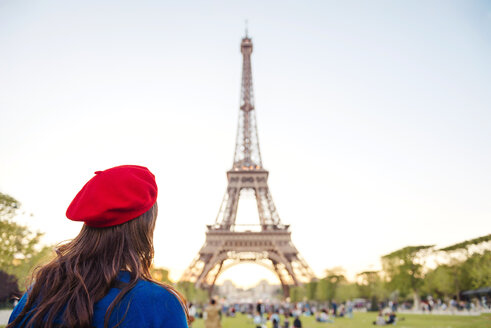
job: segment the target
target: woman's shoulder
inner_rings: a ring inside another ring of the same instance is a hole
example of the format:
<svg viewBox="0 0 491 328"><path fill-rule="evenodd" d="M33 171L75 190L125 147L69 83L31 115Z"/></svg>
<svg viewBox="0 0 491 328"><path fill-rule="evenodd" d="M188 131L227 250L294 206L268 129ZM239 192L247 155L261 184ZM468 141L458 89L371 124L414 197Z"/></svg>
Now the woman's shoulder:
<svg viewBox="0 0 491 328"><path fill-rule="evenodd" d="M131 300L132 304L134 302L137 304L156 303L160 305L163 303L174 303L182 308L181 303L177 295L170 288L166 288L162 285L140 278L137 282L135 286L129 291L125 298ZM121 271L118 276L118 280L124 283L128 283L130 280L130 276L129 272L125 271ZM113 290L113 293L117 293L119 291Z"/></svg>
<svg viewBox="0 0 491 328"><path fill-rule="evenodd" d="M143 280L139 280L135 286L126 295L111 317L115 322L119 322L118 318L125 317L124 324L120 327L146 327L183 328L187 327L187 320L184 309L177 296L171 291L155 283Z"/></svg>
<svg viewBox="0 0 491 328"><path fill-rule="evenodd" d="M171 303L175 303L182 307L178 297L173 291L153 282L148 281L144 280L139 280L135 286L129 293L132 299L136 301L146 302Z"/></svg>
<svg viewBox="0 0 491 328"><path fill-rule="evenodd" d="M176 317L185 318L185 312L182 303L176 294L170 289L168 289L158 284L144 280L140 280L136 285L129 293L129 298L134 306L140 307L143 311L159 311L162 315Z"/></svg>

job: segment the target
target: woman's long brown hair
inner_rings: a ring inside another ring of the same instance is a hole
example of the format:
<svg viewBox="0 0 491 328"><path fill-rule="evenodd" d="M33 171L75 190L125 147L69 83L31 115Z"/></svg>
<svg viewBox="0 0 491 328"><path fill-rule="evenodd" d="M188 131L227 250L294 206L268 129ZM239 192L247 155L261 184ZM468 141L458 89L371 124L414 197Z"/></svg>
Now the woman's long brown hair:
<svg viewBox="0 0 491 328"><path fill-rule="evenodd" d="M18 316L7 328L14 327L22 323L22 327L67 327L88 328L92 326L94 304L105 296L113 286L122 289L108 308L105 316L104 327L108 328L109 319L114 308L135 285L141 279L153 282L163 287L176 295L188 317L184 297L172 287L153 280L149 271L154 256L153 241L153 233L157 212L157 203L151 209L137 218L120 225L106 228L94 228L84 225L77 237L68 243L59 246L56 250L57 256L49 263L39 268L34 272L26 303L22 311ZM130 275L130 281L126 284L118 284L118 274L123 270L128 271Z"/></svg>

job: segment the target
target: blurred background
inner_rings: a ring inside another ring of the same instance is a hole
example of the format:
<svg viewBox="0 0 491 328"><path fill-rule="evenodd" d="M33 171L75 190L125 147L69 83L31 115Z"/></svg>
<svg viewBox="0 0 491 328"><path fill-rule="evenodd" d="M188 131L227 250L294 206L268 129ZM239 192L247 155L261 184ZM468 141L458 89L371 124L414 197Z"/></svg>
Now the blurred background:
<svg viewBox="0 0 491 328"><path fill-rule="evenodd" d="M0 0L0 191L2 195L2 242L6 242L7 221L43 234L24 238L33 241L30 261L18 253L2 262L2 270L19 278L19 285L43 248L74 237L82 226L65 218L66 207L94 171L122 164L142 164L155 173L159 187L159 218L155 234L155 265L176 282L204 242L205 225L214 222L227 182L225 172L232 167L239 103L242 62L239 45L248 20L248 33L254 44L252 66L259 135L264 167L270 171L269 184L282 221L291 225L293 242L318 276L341 275L354 284L363 272L382 272L381 257L411 246L434 246L430 255L425 247L408 250L417 258L425 258L422 272L428 272L449 261L439 250L466 241L481 245L459 258L460 264L475 253L489 257L491 198L491 98L491 3L487 1L268 1L231 2L227 1L47 1ZM276 276L258 265L246 264L229 269L218 279L221 285L226 279L246 290L264 278L269 284L278 284ZM479 274L488 280L470 279L465 288L488 286L491 269L487 263ZM256 224L257 217L244 206L242 220ZM461 287L444 292L454 296Z"/></svg>

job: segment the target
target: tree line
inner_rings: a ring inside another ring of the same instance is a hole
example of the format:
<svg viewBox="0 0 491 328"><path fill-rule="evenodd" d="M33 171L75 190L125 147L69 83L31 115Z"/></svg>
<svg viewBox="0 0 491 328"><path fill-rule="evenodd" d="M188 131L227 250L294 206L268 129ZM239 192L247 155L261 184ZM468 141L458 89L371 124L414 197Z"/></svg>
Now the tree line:
<svg viewBox="0 0 491 328"><path fill-rule="evenodd" d="M444 248L436 248L432 245L408 246L381 257L381 271L367 271L357 274L355 281L348 281L342 268L336 268L326 271L324 277L310 282L301 286L291 288L290 297L293 302L306 300L329 303L333 301L342 302L359 298L369 300L372 306L376 306L379 302L389 300L401 302L410 301L418 308L422 297L430 296L444 300L453 298L459 301L463 291L491 286L491 234L469 240Z"/></svg>

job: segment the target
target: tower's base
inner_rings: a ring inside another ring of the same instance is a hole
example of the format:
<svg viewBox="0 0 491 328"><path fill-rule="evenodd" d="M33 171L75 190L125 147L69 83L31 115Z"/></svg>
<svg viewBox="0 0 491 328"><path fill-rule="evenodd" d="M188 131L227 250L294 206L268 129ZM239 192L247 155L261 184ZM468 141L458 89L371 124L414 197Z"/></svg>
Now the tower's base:
<svg viewBox="0 0 491 328"><path fill-rule="evenodd" d="M217 278L221 272L232 266L242 262L253 262L264 266L273 271L278 277L282 286L285 297L288 297L290 286L309 281L314 278L314 274L302 258L291 240L291 233L288 229L261 231L244 231L239 232L209 228L206 234L206 241L196 257L183 275L182 280L195 282L197 287L208 289L211 294Z"/></svg>

